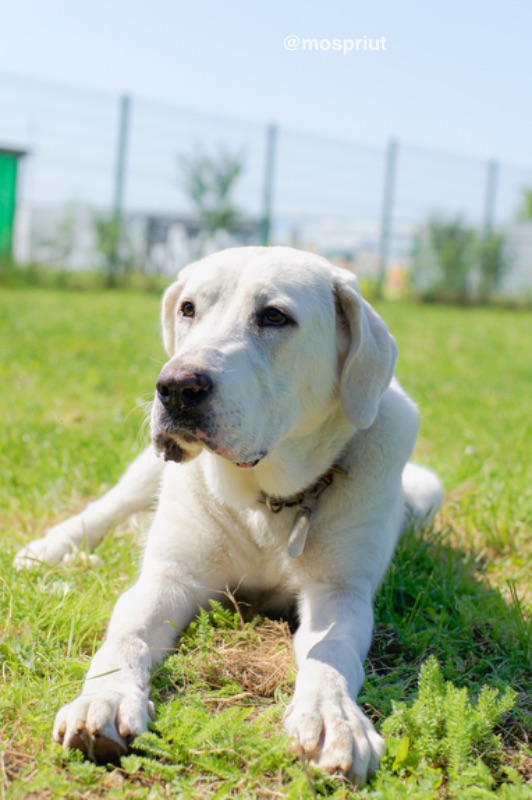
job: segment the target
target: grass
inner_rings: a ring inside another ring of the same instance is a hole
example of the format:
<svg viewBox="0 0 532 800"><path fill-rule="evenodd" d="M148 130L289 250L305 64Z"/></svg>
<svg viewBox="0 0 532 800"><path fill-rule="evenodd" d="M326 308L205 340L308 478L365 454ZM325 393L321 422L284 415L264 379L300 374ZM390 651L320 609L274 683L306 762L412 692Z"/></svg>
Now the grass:
<svg viewBox="0 0 532 800"><path fill-rule="evenodd" d="M360 702L387 736L388 750L375 780L357 795L341 778L320 773L291 754L280 723L294 676L287 625L256 619L244 624L238 615L216 607L190 627L177 652L156 669L153 685L158 717L153 729L137 741L135 751L113 767L94 766L52 744L50 734L56 709L76 695L91 654L100 642L114 601L134 577L141 544L120 530L98 548L105 565L96 571L82 562L16 574L11 565L15 549L113 483L143 442L143 408L164 357L159 340L157 297L133 292L65 292L11 288L0 297L0 410L2 417L0 467L3 544L0 565L0 797L29 798L285 798L443 798L529 798L532 777L531 636L529 616L532 605L531 558L530 415L532 316L526 312L387 304L379 307L400 346L399 378L421 406L423 422L416 457L442 474L448 500L433 529L420 538L406 535L376 601L376 630Z"/></svg>

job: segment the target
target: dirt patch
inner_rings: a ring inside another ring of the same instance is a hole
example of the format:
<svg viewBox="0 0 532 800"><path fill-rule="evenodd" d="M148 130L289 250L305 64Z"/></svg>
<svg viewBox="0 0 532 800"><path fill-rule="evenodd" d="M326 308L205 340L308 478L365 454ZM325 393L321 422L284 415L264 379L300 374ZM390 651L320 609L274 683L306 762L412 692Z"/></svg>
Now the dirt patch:
<svg viewBox="0 0 532 800"><path fill-rule="evenodd" d="M218 690L229 681L234 682L242 687L242 692L227 699L204 697L205 701L211 704L222 704L239 700L266 699L273 698L278 687L282 687L283 691L292 692L294 665L290 630L287 622L264 619L260 621L251 631L246 631L245 635L238 631L230 632L223 630L216 632L212 645L202 659L196 662L199 670L197 677L212 690Z"/></svg>

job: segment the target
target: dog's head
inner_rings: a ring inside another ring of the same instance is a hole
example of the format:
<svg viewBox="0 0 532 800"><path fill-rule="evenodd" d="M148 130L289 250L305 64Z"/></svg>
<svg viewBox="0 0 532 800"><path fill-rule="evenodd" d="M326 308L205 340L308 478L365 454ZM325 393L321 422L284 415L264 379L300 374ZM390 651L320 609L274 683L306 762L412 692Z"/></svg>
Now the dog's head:
<svg viewBox="0 0 532 800"><path fill-rule="evenodd" d="M196 455L204 447L239 466L253 468L274 449L279 442L293 434L307 435L340 409L354 427L367 428L374 422L381 397L392 377L396 358L396 347L383 321L360 296L356 277L316 255L282 247L260 248L233 248L208 257L185 268L163 297L162 318L164 345L170 358L159 375L152 414L152 434L155 446L173 460Z"/></svg>

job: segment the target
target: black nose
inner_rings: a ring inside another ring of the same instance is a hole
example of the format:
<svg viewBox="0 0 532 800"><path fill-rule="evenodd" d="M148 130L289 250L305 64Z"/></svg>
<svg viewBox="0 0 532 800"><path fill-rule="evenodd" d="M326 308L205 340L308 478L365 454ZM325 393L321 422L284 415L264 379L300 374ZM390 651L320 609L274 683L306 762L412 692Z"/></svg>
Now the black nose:
<svg viewBox="0 0 532 800"><path fill-rule="evenodd" d="M170 410L183 410L197 406L206 400L213 390L213 383L211 378L206 372L183 369L172 369L164 368L156 383L157 396L161 403Z"/></svg>

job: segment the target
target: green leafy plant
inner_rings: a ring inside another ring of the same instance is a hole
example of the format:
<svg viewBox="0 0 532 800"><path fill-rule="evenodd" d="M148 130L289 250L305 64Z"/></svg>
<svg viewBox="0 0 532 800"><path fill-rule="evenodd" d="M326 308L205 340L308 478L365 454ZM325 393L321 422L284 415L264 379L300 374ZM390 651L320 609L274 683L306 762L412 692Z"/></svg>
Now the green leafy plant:
<svg viewBox="0 0 532 800"><path fill-rule="evenodd" d="M415 774L421 763L440 772L447 779L450 789L477 784L491 789L496 777L500 777L501 761L501 741L494 729L503 714L511 710L515 706L516 693L508 686L503 693L484 685L475 704L471 701L467 688L458 689L452 682L444 680L438 662L434 657L430 657L421 668L418 684L418 697L410 706L405 703L393 703L393 714L384 722L383 731L394 739L391 750L393 755L392 770L404 776Z"/></svg>
<svg viewBox="0 0 532 800"><path fill-rule="evenodd" d="M96 214L93 219L93 228L96 250L102 262L108 287L116 287L120 277L130 272L133 267L133 258L129 244L126 239L122 221L117 214L113 213L109 215Z"/></svg>
<svg viewBox="0 0 532 800"><path fill-rule="evenodd" d="M67 271L71 266L71 262L76 246L77 230L79 223L79 218L82 208L80 204L75 201L67 203L61 216L57 221L53 230L49 236L43 243L47 250L47 261L55 267Z"/></svg>
<svg viewBox="0 0 532 800"><path fill-rule="evenodd" d="M202 246L219 230L233 231L238 223L238 214L233 198L234 188L244 169L242 156L231 152L222 146L216 155L209 154L199 147L192 155L182 155L178 157L180 183L185 193L195 208L204 233L204 239Z"/></svg>
<svg viewBox="0 0 532 800"><path fill-rule="evenodd" d="M502 232L489 231L480 237L474 228L468 226L459 218L448 220L436 217L429 220L425 230L416 241L412 256L412 275L414 284L423 299L461 303L477 302L488 303L500 285L502 279L512 266L506 237Z"/></svg>
<svg viewBox="0 0 532 800"><path fill-rule="evenodd" d="M413 271L414 283L421 287L422 295L428 299L450 300L463 303L468 299L471 288L471 277L477 262L477 241L475 231L464 224L460 217L450 221L436 217L429 220L425 234L416 244L413 261Z"/></svg>
<svg viewBox="0 0 532 800"><path fill-rule="evenodd" d="M505 235L499 232L489 232L481 241L479 245L479 265L480 271L479 294L479 299L483 302L487 302L499 286L503 277L509 270L511 266L511 261Z"/></svg>

